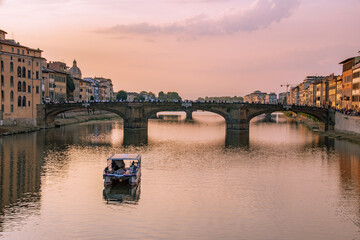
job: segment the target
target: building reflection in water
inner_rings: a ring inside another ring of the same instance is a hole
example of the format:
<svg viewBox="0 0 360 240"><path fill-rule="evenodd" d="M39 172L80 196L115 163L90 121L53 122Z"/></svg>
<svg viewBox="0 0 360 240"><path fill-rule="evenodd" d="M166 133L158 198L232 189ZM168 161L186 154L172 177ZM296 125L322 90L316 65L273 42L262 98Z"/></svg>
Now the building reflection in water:
<svg viewBox="0 0 360 240"><path fill-rule="evenodd" d="M350 218L356 225L360 227L360 162L360 148L358 144L348 142L339 140L335 140L335 151L338 153L339 159L340 181L342 194L341 193L342 198L339 201L340 209L345 211L343 213L345 217Z"/></svg>
<svg viewBox="0 0 360 240"><path fill-rule="evenodd" d="M39 138L40 133L25 134L5 137L0 138L0 232L3 232L3 224L9 221L14 221L9 219L21 219L40 210L40 202L39 200L41 196L40 192L43 161L43 154L44 144L41 137ZM8 211L11 211L11 217L8 216Z"/></svg>
<svg viewBox="0 0 360 240"><path fill-rule="evenodd" d="M68 174L72 165L73 169L82 157L86 168L93 174L93 186L99 186L95 193L99 198L99 204L103 206L102 199L109 203L132 204L140 204L140 187L131 187L127 185L118 185L103 189L101 181L96 174L98 169L93 169L93 165L87 164L88 155L100 152L99 156L106 154L110 151L123 151L128 149L123 148L123 125L117 121L102 122L68 126L34 133L4 137L0 138L0 232L9 231L9 226L14 226L27 216L40 214L41 201L50 201L44 199L44 193L54 191L50 185L51 180L58 184L73 176ZM289 156L284 160L290 162L295 161L301 162L300 166L306 166L308 159L295 159L294 152L298 154L311 151L321 154L321 172L327 171L332 179L336 179L331 187L338 185L334 194L339 200L339 213L360 227L360 150L359 145L344 141L322 136L309 130L304 126L281 119L274 121L262 122L258 119L250 124L250 138L245 145L250 146L249 152L236 148L223 150L236 170L237 165L243 166L240 157L255 156L247 161L254 161L258 158L262 157L266 158L270 150L288 152ZM177 122L167 122L155 120L151 120L149 125L150 148L138 148L149 155L155 156L159 153L150 151L165 149L167 155L178 154L180 160L183 154L190 149L197 150L202 146L217 148L227 139L224 120L220 117L206 117L204 121L195 114L193 123ZM167 163L175 165L185 160L173 161ZM209 152L215 156L219 152L213 151L209 147ZM146 200L144 190L142 202ZM180 145L186 147L178 151ZM95 160L91 163L95 165L99 159ZM70 192L61 192L66 196ZM153 170L148 168L148 175ZM69 158L69 153L75 154ZM103 197L99 196L102 190ZM82 179L72 178L77 181ZM70 190L75 189L71 185ZM169 153L172 148L174 152ZM44 186L49 188L44 190ZM75 168L74 172L79 170Z"/></svg>
<svg viewBox="0 0 360 240"><path fill-rule="evenodd" d="M103 192L103 197L107 204L108 203L118 203L133 204L137 204L140 198L140 188L141 182L137 185L122 184L120 183L109 186L104 187Z"/></svg>

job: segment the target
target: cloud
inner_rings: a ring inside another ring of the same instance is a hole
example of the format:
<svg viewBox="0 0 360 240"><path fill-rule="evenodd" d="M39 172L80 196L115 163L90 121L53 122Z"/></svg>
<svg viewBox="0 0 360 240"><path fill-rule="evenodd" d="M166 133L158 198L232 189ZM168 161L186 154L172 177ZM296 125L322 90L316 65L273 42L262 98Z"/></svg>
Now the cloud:
<svg viewBox="0 0 360 240"><path fill-rule="evenodd" d="M290 16L295 8L299 5L300 0L256 0L252 5L252 6L245 10L230 10L224 13L219 18L212 18L206 15L202 14L180 21L162 25L158 25L145 22L130 24L119 24L109 28L98 31L102 33L117 34L153 35L155 34L172 35L177 34L184 35L193 35L197 36L206 35L216 35L233 34L242 31L249 32L268 27L274 22L280 22L281 20Z"/></svg>

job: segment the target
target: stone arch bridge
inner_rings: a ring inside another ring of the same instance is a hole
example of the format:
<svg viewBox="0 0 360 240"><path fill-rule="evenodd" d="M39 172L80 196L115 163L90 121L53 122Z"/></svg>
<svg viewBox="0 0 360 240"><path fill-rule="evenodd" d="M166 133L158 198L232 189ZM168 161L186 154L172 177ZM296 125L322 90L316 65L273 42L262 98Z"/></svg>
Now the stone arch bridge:
<svg viewBox="0 0 360 240"><path fill-rule="evenodd" d="M89 103L77 103L55 104L43 104L37 106L37 125L46 128L54 126L54 122L56 115L68 111L87 108L112 112L120 116L124 122L124 142L126 141L126 137L130 135L135 136L134 141L140 143L147 143L147 137L148 119L158 112L165 111L185 111L188 119L193 111L201 110L215 113L220 115L225 119L226 125L226 131L227 141L233 142L237 142L239 138L249 136L249 123L251 119L259 115L280 111L291 111L297 113L305 113L314 117L325 124L325 130L334 129L335 123L335 112L329 109L304 106L287 106L271 104L228 103L174 102L93 102Z"/></svg>

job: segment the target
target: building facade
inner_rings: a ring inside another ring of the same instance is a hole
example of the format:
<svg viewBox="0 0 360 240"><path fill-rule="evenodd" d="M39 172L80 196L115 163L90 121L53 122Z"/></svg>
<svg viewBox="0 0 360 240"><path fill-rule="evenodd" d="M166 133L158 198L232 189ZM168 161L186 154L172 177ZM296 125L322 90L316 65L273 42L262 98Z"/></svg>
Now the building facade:
<svg viewBox="0 0 360 240"><path fill-rule="evenodd" d="M359 87L360 81L360 63L359 63L355 65L352 70L353 70L352 87L352 108L359 109L360 109L360 85Z"/></svg>
<svg viewBox="0 0 360 240"><path fill-rule="evenodd" d="M1 79L0 90L1 94L0 101L0 125L9 125L21 123L34 125L36 122L36 105L40 104L42 96L41 90L42 72L42 63L43 59L41 55L42 51L39 49L35 49L24 46L17 42L11 39L6 39L6 32L0 29L0 69Z"/></svg>

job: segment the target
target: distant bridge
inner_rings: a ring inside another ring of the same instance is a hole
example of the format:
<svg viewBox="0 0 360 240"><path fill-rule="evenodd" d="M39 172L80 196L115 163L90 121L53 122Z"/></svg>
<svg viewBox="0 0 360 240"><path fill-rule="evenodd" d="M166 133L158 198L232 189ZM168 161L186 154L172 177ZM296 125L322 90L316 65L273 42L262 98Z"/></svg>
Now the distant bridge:
<svg viewBox="0 0 360 240"><path fill-rule="evenodd" d="M55 104L47 104L37 105L37 125L45 128L54 126L55 117L59 114L68 111L87 108L98 110L103 110L117 114L124 120L124 142L126 141L126 137L131 135L135 142L142 143L147 143L147 137L148 119L157 113L163 111L185 111L189 119L193 111L201 110L215 113L220 115L225 119L226 125L226 129L227 141L236 142L239 138L249 136L249 126L250 120L258 115L281 111L291 111L297 113L302 113L309 114L325 124L325 130L334 129L335 123L335 111L330 109L304 106L286 106L274 104L258 104L240 103L192 102L93 102L89 103L77 103Z"/></svg>

